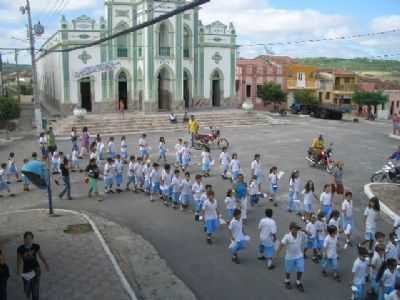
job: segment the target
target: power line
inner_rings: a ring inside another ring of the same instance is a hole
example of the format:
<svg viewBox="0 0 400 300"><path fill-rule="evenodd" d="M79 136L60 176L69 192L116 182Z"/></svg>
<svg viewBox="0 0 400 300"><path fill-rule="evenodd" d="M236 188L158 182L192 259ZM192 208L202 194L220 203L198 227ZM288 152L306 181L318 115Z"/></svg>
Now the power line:
<svg viewBox="0 0 400 300"><path fill-rule="evenodd" d="M309 39L294 41L277 42L263 43L255 43L239 45L239 47L249 47L264 46L262 47L269 46L274 46L297 45L301 45L307 43L315 43L328 41L343 40L356 39L360 38L377 36L394 33L399 33L400 29L394 29L390 30L377 32L373 32L361 34L357 34L345 36L339 36L331 38L325 38Z"/></svg>

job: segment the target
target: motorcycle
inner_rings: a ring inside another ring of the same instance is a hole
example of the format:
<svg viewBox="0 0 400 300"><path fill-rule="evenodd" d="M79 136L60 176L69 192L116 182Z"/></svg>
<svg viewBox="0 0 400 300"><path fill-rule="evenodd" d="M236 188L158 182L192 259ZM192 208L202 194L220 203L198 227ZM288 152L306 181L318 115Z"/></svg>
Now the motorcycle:
<svg viewBox="0 0 400 300"><path fill-rule="evenodd" d="M374 173L371 177L371 182L385 182L400 183L400 166L396 167L394 163L390 161L388 161L382 168Z"/></svg>
<svg viewBox="0 0 400 300"><path fill-rule="evenodd" d="M332 146L332 142L327 148L323 150L318 154L314 153L316 152L311 148L308 150L308 154L306 157L306 159L311 167L319 167L325 169L328 173L332 173L335 165L335 162L332 157L333 157L333 151Z"/></svg>
<svg viewBox="0 0 400 300"><path fill-rule="evenodd" d="M219 129L214 128L211 126L209 127L211 132L208 134L196 134L194 137L194 147L197 149L204 149L205 147L209 147L212 145L216 145L220 149L229 147L229 143L227 139L222 137Z"/></svg>

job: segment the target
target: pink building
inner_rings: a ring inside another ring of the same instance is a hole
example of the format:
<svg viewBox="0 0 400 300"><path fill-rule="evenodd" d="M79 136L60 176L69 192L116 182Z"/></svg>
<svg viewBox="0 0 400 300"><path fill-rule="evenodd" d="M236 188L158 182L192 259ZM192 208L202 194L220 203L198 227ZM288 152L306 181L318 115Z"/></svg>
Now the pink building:
<svg viewBox="0 0 400 300"><path fill-rule="evenodd" d="M383 91L383 93L388 96L389 100L388 104L389 112L389 117L392 117L394 113L400 114L400 90L387 90Z"/></svg>
<svg viewBox="0 0 400 300"><path fill-rule="evenodd" d="M283 63L282 65L274 61L273 57L261 56L254 59L239 59L237 64L236 77L236 91L240 104L247 100L251 100L256 109L269 109L269 107L264 105L263 101L259 96L260 90L264 83L271 82L281 85L282 89L286 91L287 87Z"/></svg>

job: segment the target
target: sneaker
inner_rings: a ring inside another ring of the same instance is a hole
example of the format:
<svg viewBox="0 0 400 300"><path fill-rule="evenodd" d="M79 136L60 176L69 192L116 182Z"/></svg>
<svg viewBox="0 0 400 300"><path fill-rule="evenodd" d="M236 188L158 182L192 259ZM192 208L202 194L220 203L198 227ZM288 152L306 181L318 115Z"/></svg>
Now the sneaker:
<svg viewBox="0 0 400 300"><path fill-rule="evenodd" d="M337 274L336 273L333 277L337 282L341 282L341 279L339 275Z"/></svg>
<svg viewBox="0 0 400 300"><path fill-rule="evenodd" d="M207 242L210 246L212 243L212 239L208 237L207 240Z"/></svg>
<svg viewBox="0 0 400 300"><path fill-rule="evenodd" d="M292 289L292 286L290 281L286 281L284 282L286 289Z"/></svg>
<svg viewBox="0 0 400 300"><path fill-rule="evenodd" d="M237 263L235 264L240 264L240 262L238 256L237 255L232 257L232 262Z"/></svg>
<svg viewBox="0 0 400 300"><path fill-rule="evenodd" d="M303 283L296 283L296 285L297 289L301 292L304 292L304 288L302 284Z"/></svg>
<svg viewBox="0 0 400 300"><path fill-rule="evenodd" d="M344 247L343 248L345 251L348 247L348 243L345 243Z"/></svg>
<svg viewBox="0 0 400 300"><path fill-rule="evenodd" d="M327 270L322 270L322 275L325 277L329 276L328 275L326 271Z"/></svg>
<svg viewBox="0 0 400 300"><path fill-rule="evenodd" d="M266 257L264 256L260 256L256 258L259 260L266 260Z"/></svg>
<svg viewBox="0 0 400 300"><path fill-rule="evenodd" d="M268 270L273 270L275 267L276 266L272 264L266 268L268 268Z"/></svg>

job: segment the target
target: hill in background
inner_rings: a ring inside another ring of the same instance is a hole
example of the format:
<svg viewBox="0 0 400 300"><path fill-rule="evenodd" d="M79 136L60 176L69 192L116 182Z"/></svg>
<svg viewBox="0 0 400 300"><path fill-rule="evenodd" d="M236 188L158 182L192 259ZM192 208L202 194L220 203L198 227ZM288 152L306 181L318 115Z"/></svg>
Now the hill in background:
<svg viewBox="0 0 400 300"><path fill-rule="evenodd" d="M307 65L314 66L319 68L338 69L343 69L355 72L362 76L376 78L383 80L387 80L394 81L400 83L400 61L394 60L383 60L360 58L351 59L333 58L325 58L321 57L319 58L307 58L295 59L300 63Z"/></svg>
<svg viewBox="0 0 400 300"><path fill-rule="evenodd" d="M27 64L23 64L15 65L16 64L3 63L3 72L7 73L11 73L16 71L17 69L20 71L31 71L32 68L31 65Z"/></svg>

